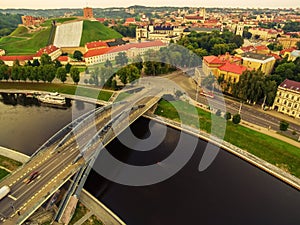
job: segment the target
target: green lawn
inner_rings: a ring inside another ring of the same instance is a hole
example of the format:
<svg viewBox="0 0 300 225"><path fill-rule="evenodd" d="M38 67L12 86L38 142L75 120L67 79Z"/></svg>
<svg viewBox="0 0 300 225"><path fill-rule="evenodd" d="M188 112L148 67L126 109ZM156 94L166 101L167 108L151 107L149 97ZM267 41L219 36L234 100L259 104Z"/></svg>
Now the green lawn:
<svg viewBox="0 0 300 225"><path fill-rule="evenodd" d="M84 46L87 42L89 42L101 40L105 40L117 38L121 38L122 36L121 34L112 29L107 27L101 23L100 23L97 21L84 21L83 26L83 31L81 39L80 46Z"/></svg>
<svg viewBox="0 0 300 225"><path fill-rule="evenodd" d="M1 169L0 170L0 180L9 174L9 172L5 171L7 170Z"/></svg>
<svg viewBox="0 0 300 225"><path fill-rule="evenodd" d="M74 214L69 224L71 225L74 224L81 218L89 211L83 204L79 202L76 207Z"/></svg>
<svg viewBox="0 0 300 225"><path fill-rule="evenodd" d="M19 26L21 27L17 27L9 36L21 36L27 33L28 33L28 29L24 26Z"/></svg>
<svg viewBox="0 0 300 225"><path fill-rule="evenodd" d="M22 163L6 157L1 155L0 156L0 166L7 168L8 170L13 171L17 169L18 167L22 165Z"/></svg>
<svg viewBox="0 0 300 225"><path fill-rule="evenodd" d="M2 48L6 51L8 55L29 54L34 54L41 48L45 47L47 44L50 33L50 28L46 28L46 29L40 31L33 34L33 36L29 39L25 39L16 41L16 38L10 37L12 40L8 42L7 40L4 40L5 44L1 45L1 48ZM1 44L1 40L0 43Z"/></svg>
<svg viewBox="0 0 300 225"><path fill-rule="evenodd" d="M5 44L10 44L15 42L27 40L25 38L17 37L13 37L8 36L0 38L0 45L1 47L7 45Z"/></svg>
<svg viewBox="0 0 300 225"><path fill-rule="evenodd" d="M277 139L256 131L250 129L240 125L236 125L229 121L227 123L225 136L224 140L253 154L264 160L269 162L282 168L288 169L290 173L300 178L300 150L296 147L287 143ZM161 99L155 113L162 116L178 121L180 121L178 114L174 107L168 102ZM200 128L205 131L209 133L211 132L211 114L201 109L197 109L199 116L199 120ZM193 107L184 102L177 101L179 102L171 102L176 105L186 113L190 113ZM223 118L218 117L217 120L223 120ZM179 109L180 115L181 113Z"/></svg>
<svg viewBox="0 0 300 225"><path fill-rule="evenodd" d="M23 83L25 82L0 82L0 89L18 89L22 90L22 89L43 91L56 92L67 94L76 94L81 96L95 98L95 96L98 96L98 99L101 100L108 101L112 94L112 92L105 91L98 89L79 86L67 84L45 83L41 82L37 83L35 82L33 83L29 82Z"/></svg>
<svg viewBox="0 0 300 225"><path fill-rule="evenodd" d="M50 27L51 25L53 20L54 20L58 23L62 23L73 20L74 20L78 19L74 17L71 17L67 18L52 18L48 20L47 20L42 24L41 25L41 26L46 27Z"/></svg>

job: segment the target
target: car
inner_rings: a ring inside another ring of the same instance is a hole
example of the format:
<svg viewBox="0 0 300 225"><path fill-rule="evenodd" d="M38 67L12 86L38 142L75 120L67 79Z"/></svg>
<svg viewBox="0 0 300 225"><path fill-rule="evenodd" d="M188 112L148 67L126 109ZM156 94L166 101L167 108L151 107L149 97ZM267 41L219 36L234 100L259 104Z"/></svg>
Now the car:
<svg viewBox="0 0 300 225"><path fill-rule="evenodd" d="M38 177L39 177L40 173L39 171L34 171L34 173L33 171L25 181L27 184L31 183L32 181Z"/></svg>

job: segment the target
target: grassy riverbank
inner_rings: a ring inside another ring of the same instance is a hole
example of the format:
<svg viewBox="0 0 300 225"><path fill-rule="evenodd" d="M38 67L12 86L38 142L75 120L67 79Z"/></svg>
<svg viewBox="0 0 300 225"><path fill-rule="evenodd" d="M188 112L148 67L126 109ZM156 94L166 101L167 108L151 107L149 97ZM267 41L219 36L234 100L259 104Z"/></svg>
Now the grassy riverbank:
<svg viewBox="0 0 300 225"><path fill-rule="evenodd" d="M261 133L255 131L245 127L241 125L235 125L230 121L226 122L226 131L225 135L224 140L257 156L262 159L285 170L287 170L292 174L300 178L300 152L298 148L285 142ZM187 103L179 101L175 101L170 103L164 100L161 100L156 110L155 114L180 122L179 116L175 108L172 104L174 104L180 113L186 114L190 113L193 107ZM203 130L209 133L211 132L211 114L201 109L197 108L197 110L199 117L199 122L201 130ZM223 118L217 118L213 115L215 119L219 120L223 120Z"/></svg>
<svg viewBox="0 0 300 225"><path fill-rule="evenodd" d="M27 82L8 82L2 81L4 82L0 82L0 89L7 89L28 90L46 91L51 92L57 92L65 94L77 95L86 97L95 98L97 97L98 100L101 100L108 101L112 94L112 92L100 90L100 89L84 87L80 86L67 84L47 83L39 82L40 83L33 82L35 83Z"/></svg>

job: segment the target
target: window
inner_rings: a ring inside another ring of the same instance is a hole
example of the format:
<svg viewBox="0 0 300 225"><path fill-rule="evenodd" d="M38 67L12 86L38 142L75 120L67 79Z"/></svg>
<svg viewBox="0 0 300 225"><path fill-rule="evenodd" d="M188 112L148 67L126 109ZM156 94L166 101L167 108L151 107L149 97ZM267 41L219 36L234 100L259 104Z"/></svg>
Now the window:
<svg viewBox="0 0 300 225"><path fill-rule="evenodd" d="M284 105L288 104L287 103L286 99L284 102Z"/></svg>
<svg viewBox="0 0 300 225"><path fill-rule="evenodd" d="M280 99L277 99L277 103L281 102L280 101Z"/></svg>
<svg viewBox="0 0 300 225"><path fill-rule="evenodd" d="M295 103L294 108L297 108L298 106L298 104L296 104Z"/></svg>
<svg viewBox="0 0 300 225"><path fill-rule="evenodd" d="M291 107L291 103L290 104L289 102L288 107Z"/></svg>
<svg viewBox="0 0 300 225"><path fill-rule="evenodd" d="M289 98L289 94L286 94L286 98Z"/></svg>
<svg viewBox="0 0 300 225"><path fill-rule="evenodd" d="M294 96L291 96L292 101L294 98Z"/></svg>

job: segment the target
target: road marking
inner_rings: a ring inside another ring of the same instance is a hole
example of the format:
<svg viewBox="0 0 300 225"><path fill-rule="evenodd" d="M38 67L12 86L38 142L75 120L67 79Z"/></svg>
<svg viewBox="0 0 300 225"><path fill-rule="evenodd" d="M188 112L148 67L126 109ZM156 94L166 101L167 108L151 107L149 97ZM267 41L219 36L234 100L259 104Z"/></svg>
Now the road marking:
<svg viewBox="0 0 300 225"><path fill-rule="evenodd" d="M17 198L11 195L9 195L7 196L15 201L17 200Z"/></svg>

